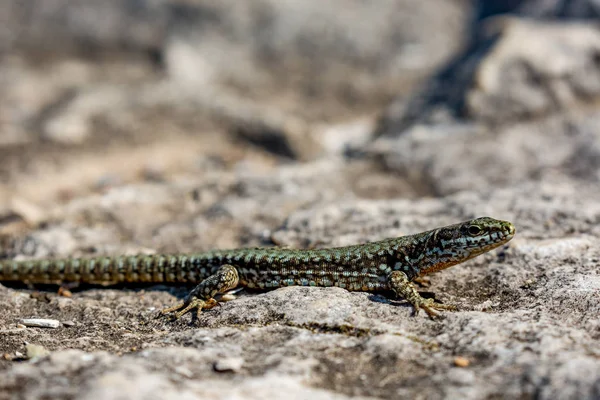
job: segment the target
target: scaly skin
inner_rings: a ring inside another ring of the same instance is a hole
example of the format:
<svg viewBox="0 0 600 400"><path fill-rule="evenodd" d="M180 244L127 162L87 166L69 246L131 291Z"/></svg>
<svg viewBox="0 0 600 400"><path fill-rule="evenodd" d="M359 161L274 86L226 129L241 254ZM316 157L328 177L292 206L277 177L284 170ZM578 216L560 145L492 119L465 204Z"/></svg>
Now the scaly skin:
<svg viewBox="0 0 600 400"><path fill-rule="evenodd" d="M273 248L255 248L213 251L194 254L125 256L78 259L15 261L0 261L0 281L20 281L32 283L51 283L74 282L97 283L141 282L156 283L188 283L197 284L184 301L163 311L164 315L172 312L176 319L195 308L199 314L202 309L212 308L217 303L214 296L239 286L262 289L271 289L286 286L336 286L352 291L369 291L392 290L412 304L417 314L420 308L433 318L436 309L454 309L420 296L411 283L415 279L465 261L508 242L516 233L512 223L484 217L417 234L358 245L328 249L304 250Z"/></svg>

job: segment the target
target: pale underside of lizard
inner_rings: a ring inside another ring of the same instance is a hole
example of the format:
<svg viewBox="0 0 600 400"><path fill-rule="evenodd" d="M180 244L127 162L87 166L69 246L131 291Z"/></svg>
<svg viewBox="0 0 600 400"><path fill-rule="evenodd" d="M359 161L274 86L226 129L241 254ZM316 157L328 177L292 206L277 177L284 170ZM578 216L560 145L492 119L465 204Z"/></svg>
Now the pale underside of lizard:
<svg viewBox="0 0 600 400"><path fill-rule="evenodd" d="M150 255L17 261L7 260L0 262L0 281L18 281L30 283L62 283L69 282L102 283L140 282L149 283L179 283L198 284L182 302L161 312L178 318L190 311L208 309L217 305L215 297L239 286L258 289L273 289L286 286L336 286L352 291L392 291L412 304L417 314L421 308L431 317L436 315L435 310L450 309L455 307L434 302L431 298L422 298L411 283L416 279L463 262L493 249L509 241L516 234L513 223L485 217L468 221L412 235L352 246L325 249L299 250L280 248L253 248L213 251L194 254Z"/></svg>

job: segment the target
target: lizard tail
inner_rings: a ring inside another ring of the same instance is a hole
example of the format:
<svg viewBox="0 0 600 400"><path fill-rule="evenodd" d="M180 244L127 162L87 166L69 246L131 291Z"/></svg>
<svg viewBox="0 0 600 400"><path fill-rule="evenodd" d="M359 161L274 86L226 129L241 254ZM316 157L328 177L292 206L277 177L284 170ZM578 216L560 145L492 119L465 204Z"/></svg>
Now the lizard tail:
<svg viewBox="0 0 600 400"><path fill-rule="evenodd" d="M49 260L28 260L22 261L6 260L0 261L0 281L23 281L31 283L42 283L55 284L63 282L99 283L146 282L150 283L173 282L188 282L195 283L197 280L188 258L183 255L172 256L168 255L137 255L133 256L83 258L76 258Z"/></svg>

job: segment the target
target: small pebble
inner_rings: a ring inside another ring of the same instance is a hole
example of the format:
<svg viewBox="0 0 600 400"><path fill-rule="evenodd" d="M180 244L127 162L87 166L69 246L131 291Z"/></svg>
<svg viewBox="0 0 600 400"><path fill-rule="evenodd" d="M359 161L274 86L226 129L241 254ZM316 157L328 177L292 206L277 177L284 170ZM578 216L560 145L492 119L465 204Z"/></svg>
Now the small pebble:
<svg viewBox="0 0 600 400"><path fill-rule="evenodd" d="M231 357L227 358L221 359L214 363L213 368L216 372L238 372L241 368L244 362L243 358L239 357Z"/></svg>
<svg viewBox="0 0 600 400"><path fill-rule="evenodd" d="M26 345L26 350L27 358L30 359L42 357L47 355L51 353L43 346L29 343L27 344Z"/></svg>
<svg viewBox="0 0 600 400"><path fill-rule="evenodd" d="M51 319L37 319L34 318L30 319L21 319L19 322L27 327L32 327L51 328L55 329L59 327L60 327L60 321Z"/></svg>
<svg viewBox="0 0 600 400"><path fill-rule="evenodd" d="M470 365L470 361L466 358L459 356L458 356L454 358L454 362L455 366L460 367L467 367Z"/></svg>

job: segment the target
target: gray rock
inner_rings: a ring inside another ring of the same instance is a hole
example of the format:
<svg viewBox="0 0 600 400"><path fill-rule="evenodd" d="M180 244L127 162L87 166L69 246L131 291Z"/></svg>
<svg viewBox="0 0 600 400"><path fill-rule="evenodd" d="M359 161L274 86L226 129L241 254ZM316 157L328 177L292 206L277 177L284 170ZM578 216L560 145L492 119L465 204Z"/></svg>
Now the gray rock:
<svg viewBox="0 0 600 400"><path fill-rule="evenodd" d="M413 98L406 100L402 94L383 116L378 129L379 134L396 136L415 125L424 124L441 125L454 124L458 121L477 122L497 127L525 120L537 120L552 115L589 110L589 105L600 94L600 71L595 61L600 49L600 33L592 24L580 23L553 23L505 17L499 17L486 22L486 34L479 37L443 71L431 78Z"/></svg>
<svg viewBox="0 0 600 400"><path fill-rule="evenodd" d="M593 25L548 23L537 23L520 20L508 20L503 22L499 38L479 65L474 73L472 86L465 96L465 112L468 117L496 122L535 117L582 106L598 97L600 90L600 71L596 62L600 49L600 33Z"/></svg>
<svg viewBox="0 0 600 400"><path fill-rule="evenodd" d="M89 141L101 128L118 133L152 129L154 125L139 123L149 115L192 108L190 119L202 115L219 123L233 135L279 156L303 160L312 160L330 151L336 136L325 125L347 124L349 119L371 117L392 94L407 93L408 88L437 68L460 48L472 10L459 2L432 0L416 3L404 0L386 0L374 5L360 1L323 3L318 1L282 1L262 0L249 3L200 1L167 2L160 0L94 2L89 0L40 2L8 0L0 10L0 49L9 54L18 54L34 59L41 54L89 55L91 65L104 56L108 62L137 63L149 70L142 72L158 82L162 76L151 76L164 67L169 81L159 85L144 85L138 75L125 84L117 78L125 66L115 75L95 85L93 73L82 86L69 81L63 92L50 99L39 113L26 116L25 121L9 124L3 129L5 142L21 142L32 126L41 133L42 138L67 145L79 145ZM65 78L41 79L42 88ZM44 91L37 88L33 97L39 98ZM344 146L333 146L335 152L344 151ZM437 26L434 33L427 26ZM29 102L24 110L31 111Z"/></svg>
<svg viewBox="0 0 600 400"><path fill-rule="evenodd" d="M580 179L596 183L598 179L598 167L599 153L597 144L600 139L596 129L600 114L592 110L569 117L555 116L540 120L490 128L475 124L457 124L415 125L396 138L382 137L370 146L370 154L386 168L399 174L422 192L437 196L464 190L495 186L504 186L534 180L552 180L557 177Z"/></svg>
<svg viewBox="0 0 600 400"><path fill-rule="evenodd" d="M51 19L47 24L23 24L22 43L43 45L57 56L55 60L7 54L0 59L0 249L3 258L78 256L164 252L194 252L215 248L272 245L312 248L343 245L405 235L483 215L514 221L518 236L501 248L431 276L416 289L458 309L435 320L413 315L410 305L388 293L351 293L338 288L289 287L261 293L244 290L219 307L175 321L160 317L158 311L179 301L190 289L153 286L51 288L0 284L0 398L229 398L394 398L562 398L597 399L600 395L600 282L597 277L600 257L600 157L597 104L596 31L586 25L514 21L498 28L487 43L478 41L431 83L444 85L417 98L406 98L411 89L460 47L470 6L464 2L444 1L323 2L295 1L216 2L200 1L139 3L137 18L130 2L99 4L78 1L64 14L65 2L35 3L32 12L0 26L0 41L14 33L15 23ZM167 13L166 41L124 35L147 22L148 10ZM371 143L373 117L391 92L401 96L387 112L396 128ZM166 72L144 59L111 51L121 44L166 55ZM63 55L81 44L82 38L93 38L107 54L75 60ZM64 321L60 330L27 329L18 323L25 316ZM125 10L119 19L81 24L106 9ZM27 343L46 349L27 361ZM540 81L523 79L523 71L539 74ZM10 207L14 198L26 200L28 207ZM62 59L52 40L64 40ZM103 37L101 25L115 30ZM36 28L47 37L35 39ZM16 2L5 2L13 13Z"/></svg>
<svg viewBox="0 0 600 400"><path fill-rule="evenodd" d="M578 179L597 184L599 175L598 122L599 114L593 105L599 89L600 73L593 60L600 44L600 35L592 26L581 24L551 24L510 19L492 45L481 42L485 53L472 53L471 58L451 67L459 71L462 65L467 72L443 86L436 86L437 78L433 78L430 86L407 107L396 111L391 107L379 128L383 135L370 146L370 154L386 169L398 173L422 193L438 196L462 190L513 185L533 180ZM510 72L523 67L531 72L537 79L522 79ZM439 99L437 90L442 90L447 97Z"/></svg>
<svg viewBox="0 0 600 400"><path fill-rule="evenodd" d="M463 192L440 199L369 201L352 200L292 213L279 235L290 244L314 241L321 245L337 245L360 240L407 234L479 215L490 215L515 221L518 236L504 248L432 276L429 290L441 301L458 305L461 311L445 313L440 321L411 316L411 308L404 302L364 293L351 293L341 289L292 287L259 294L248 293L202 314L192 330L187 318L174 323L156 318L156 310L176 300L164 292L151 290L143 292L99 289L77 293L63 305L52 299L43 307L33 299L17 300L9 289L0 292L0 301L5 311L0 321L9 321L18 310L43 309L60 320L72 319L78 328L63 327L59 343L53 335L37 332L35 341L52 351L50 357L33 364L21 364L0 372L0 391L21 390L33 399L48 391L66 396L74 391L74 381L91 388L90 399L122 389L124 379L144 389L125 393L127 399L152 393L165 398L173 393L240 395L276 397L271 390L293 390L316 396L371 396L387 398L397 396L441 398L521 397L541 393L541 398L570 397L593 399L598 390L598 355L593 351L600 325L600 282L595 278L600 252L598 245L600 209L596 203L599 188L558 180L552 184L528 183L504 189L478 192ZM58 351L65 345L89 351L134 351L121 359L109 354ZM213 367L228 360L244 360L235 374L224 374ZM12 351L19 349L26 331L7 336L4 346ZM472 361L469 367L458 369L453 361L457 354ZM16 389L16 381L36 379L24 389ZM125 329L118 340L106 340ZM56 384L59 373L63 383Z"/></svg>
<svg viewBox="0 0 600 400"><path fill-rule="evenodd" d="M416 3L403 0L386 0L373 4L360 1L340 1L328 2L288 0L284 1L261 0L250 3L201 1L172 7L171 28L165 45L164 54L169 77L188 96L214 115L227 122L230 130L240 137L277 155L309 161L329 151L333 129L323 129L323 121L335 125L346 122L350 114L368 115L392 94L406 93L407 83L421 79L454 53L462 41L462 23L468 18L470 9L451 2L434 0ZM435 34L430 30L427 26L436 26ZM363 23L367 19L378 23Z"/></svg>
<svg viewBox="0 0 600 400"><path fill-rule="evenodd" d="M250 94L284 92L290 86L309 92L312 100L333 95L341 96L341 100L364 103L371 92L381 94L405 87L405 83L430 71L450 56L461 42L462 25L469 16L469 8L454 2L432 0L416 3L403 0L385 0L375 4L358 1L333 1L329 2L288 0L282 1L262 0L244 4L229 0L220 2L200 1L174 7L172 19L173 25L165 52L169 73L176 79L199 89L214 83L228 83L247 90ZM290 71L294 71L295 78L290 80ZM304 103L304 112L312 107ZM427 27L436 25L435 33Z"/></svg>

